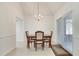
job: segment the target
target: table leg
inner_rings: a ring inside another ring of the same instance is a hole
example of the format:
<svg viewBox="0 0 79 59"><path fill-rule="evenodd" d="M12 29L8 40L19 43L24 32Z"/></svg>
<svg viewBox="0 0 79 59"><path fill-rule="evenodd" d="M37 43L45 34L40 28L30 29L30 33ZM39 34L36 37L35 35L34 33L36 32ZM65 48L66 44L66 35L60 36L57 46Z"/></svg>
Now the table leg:
<svg viewBox="0 0 79 59"><path fill-rule="evenodd" d="M27 42L27 48L30 48L30 43L28 39Z"/></svg>

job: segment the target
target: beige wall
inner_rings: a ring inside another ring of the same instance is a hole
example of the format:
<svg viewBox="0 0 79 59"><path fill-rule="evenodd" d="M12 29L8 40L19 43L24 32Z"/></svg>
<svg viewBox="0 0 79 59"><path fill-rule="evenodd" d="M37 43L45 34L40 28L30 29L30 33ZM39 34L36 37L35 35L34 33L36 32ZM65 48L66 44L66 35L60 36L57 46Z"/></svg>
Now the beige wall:
<svg viewBox="0 0 79 59"><path fill-rule="evenodd" d="M21 6L17 3L0 3L0 55L4 55L10 51L11 50L15 48L16 46L16 17L22 17L23 19L20 7Z"/></svg>

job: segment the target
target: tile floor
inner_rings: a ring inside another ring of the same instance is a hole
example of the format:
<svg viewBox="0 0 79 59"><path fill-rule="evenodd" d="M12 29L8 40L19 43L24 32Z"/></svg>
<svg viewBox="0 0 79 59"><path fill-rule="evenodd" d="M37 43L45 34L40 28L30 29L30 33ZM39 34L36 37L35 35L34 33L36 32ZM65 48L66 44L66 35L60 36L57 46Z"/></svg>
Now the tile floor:
<svg viewBox="0 0 79 59"><path fill-rule="evenodd" d="M51 48L45 47L45 49L43 51L42 48L39 46L36 52L35 50L36 49L32 46L31 47L30 49L27 48L25 43L23 42L16 42L16 49L15 49L6 55L7 56L55 56ZM32 45L34 44L30 44Z"/></svg>

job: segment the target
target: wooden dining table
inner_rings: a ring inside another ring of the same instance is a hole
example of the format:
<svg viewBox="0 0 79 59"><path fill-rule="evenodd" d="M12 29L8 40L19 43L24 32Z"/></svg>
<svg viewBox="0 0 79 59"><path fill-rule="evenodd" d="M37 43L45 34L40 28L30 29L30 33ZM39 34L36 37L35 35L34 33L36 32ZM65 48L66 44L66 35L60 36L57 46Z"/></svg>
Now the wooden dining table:
<svg viewBox="0 0 79 59"><path fill-rule="evenodd" d="M32 40L33 43L35 39L35 35L29 35L28 39L29 38L28 40L27 38L27 47L30 48L30 41ZM49 46L50 48L51 46L51 35L46 35L48 34L44 35L44 39L45 41L48 40Z"/></svg>

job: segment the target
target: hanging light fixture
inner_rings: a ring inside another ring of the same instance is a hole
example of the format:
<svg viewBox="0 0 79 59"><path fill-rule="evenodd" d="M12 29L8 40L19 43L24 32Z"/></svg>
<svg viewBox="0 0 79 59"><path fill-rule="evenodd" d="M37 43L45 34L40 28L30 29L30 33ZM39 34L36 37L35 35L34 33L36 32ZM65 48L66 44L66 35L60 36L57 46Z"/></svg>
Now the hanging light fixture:
<svg viewBox="0 0 79 59"><path fill-rule="evenodd" d="M37 19L39 21L44 17L40 15L39 10L39 2L37 2L37 15L35 15L35 19Z"/></svg>

